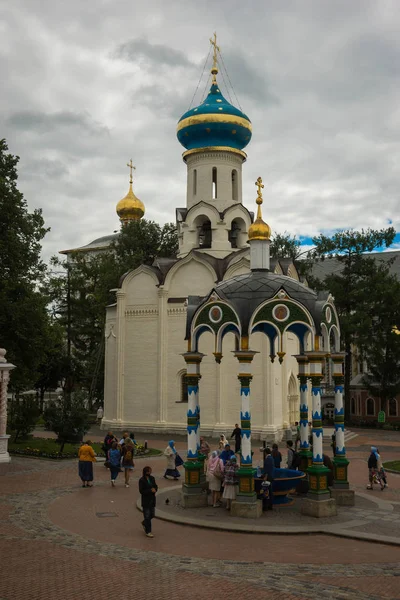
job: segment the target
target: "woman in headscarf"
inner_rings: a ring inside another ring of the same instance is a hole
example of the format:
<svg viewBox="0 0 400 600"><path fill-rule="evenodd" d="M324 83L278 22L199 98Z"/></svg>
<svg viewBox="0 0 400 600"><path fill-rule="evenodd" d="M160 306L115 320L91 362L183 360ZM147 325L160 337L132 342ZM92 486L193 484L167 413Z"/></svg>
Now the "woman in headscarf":
<svg viewBox="0 0 400 600"><path fill-rule="evenodd" d="M236 485L238 482L237 474L238 467L236 457L237 456L233 455L227 461L225 465L224 478L224 488L223 497L226 501L226 506L227 510L230 510L232 501L236 499Z"/></svg>
<svg viewBox="0 0 400 600"><path fill-rule="evenodd" d="M229 444L229 443L226 438L224 434L221 434L220 437L218 450L222 451L226 448L224 447Z"/></svg>
<svg viewBox="0 0 400 600"><path fill-rule="evenodd" d="M212 497L213 507L217 507L221 506L220 499L221 482L222 482L224 475L224 465L222 461L219 456L219 451L213 451L208 461L207 468L207 479L209 483L209 488L212 492Z"/></svg>
<svg viewBox="0 0 400 600"><path fill-rule="evenodd" d="M175 443L172 439L168 444L168 445L164 452L164 456L166 457L167 461L167 468L164 474L164 478L171 477L176 481L180 477L180 473L176 467L177 452L175 447Z"/></svg>

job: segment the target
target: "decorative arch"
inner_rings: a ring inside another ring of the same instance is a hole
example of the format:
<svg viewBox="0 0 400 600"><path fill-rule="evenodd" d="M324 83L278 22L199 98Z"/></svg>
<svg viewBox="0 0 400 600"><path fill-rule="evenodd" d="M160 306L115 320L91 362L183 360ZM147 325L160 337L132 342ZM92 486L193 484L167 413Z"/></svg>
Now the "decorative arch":
<svg viewBox="0 0 400 600"><path fill-rule="evenodd" d="M249 270L249 266L250 262L248 256L242 256L241 258L229 266L223 278L223 281L228 280L237 275L247 273Z"/></svg>
<svg viewBox="0 0 400 600"><path fill-rule="evenodd" d="M206 332L207 331L215 335L215 333L211 327L207 325L203 324L200 325L194 329L191 337L192 341L192 351L197 352L198 350L199 340L202 334Z"/></svg>
<svg viewBox="0 0 400 600"><path fill-rule="evenodd" d="M250 334L256 333L257 332L261 332L265 334L269 338L270 346L270 352L271 360L273 361L275 357L277 351L276 346L276 340L280 337L280 333L277 327L273 323L264 321L265 322L260 322L251 328L249 328ZM279 343L278 345L278 351L279 349Z"/></svg>
<svg viewBox="0 0 400 600"><path fill-rule="evenodd" d="M185 223L190 227L194 220L200 215L206 215L210 221L216 224L220 219L220 215L218 210L214 205L207 203L203 201L200 201L189 209L186 215L185 219Z"/></svg>
<svg viewBox="0 0 400 600"><path fill-rule="evenodd" d="M372 397L368 397L366 400L366 415L369 416L374 416L376 415L375 408L375 401Z"/></svg>
<svg viewBox="0 0 400 600"><path fill-rule="evenodd" d="M216 351L222 353L222 348L223 340L226 334L232 332L235 334L237 341L239 341L241 334L239 326L236 323L228 322L223 324L218 331L217 336L216 347Z"/></svg>
<svg viewBox="0 0 400 600"><path fill-rule="evenodd" d="M340 350L340 334L337 325L332 325L329 331L329 343L330 347L329 351L339 352ZM333 349L332 346L332 341L333 343Z"/></svg>
<svg viewBox="0 0 400 600"><path fill-rule="evenodd" d="M123 277L120 288L122 291L126 291L126 289L134 278L139 274L144 273L150 276L154 281L155 285L159 286L160 282L154 270L150 267L146 265L141 265L134 270L127 272Z"/></svg>
<svg viewBox="0 0 400 600"><path fill-rule="evenodd" d="M300 355L306 350L306 341L309 334L314 335L313 329L310 325L299 321L295 321L297 322L293 322L287 326L283 333L290 332L294 333L298 339L300 344Z"/></svg>
<svg viewBox="0 0 400 600"><path fill-rule="evenodd" d="M204 266L210 273L214 281L218 280L217 279L217 275L215 271L211 265L207 261L202 259L199 255L194 253L193 250L183 258L176 262L167 273L164 283L164 289L168 291L170 287L172 280L176 274L178 270L191 261L194 261Z"/></svg>
<svg viewBox="0 0 400 600"><path fill-rule="evenodd" d="M187 376L186 378L187 373L186 369L183 369L179 370L176 377L177 377L177 385L179 392L179 402L186 403L188 402L188 391Z"/></svg>

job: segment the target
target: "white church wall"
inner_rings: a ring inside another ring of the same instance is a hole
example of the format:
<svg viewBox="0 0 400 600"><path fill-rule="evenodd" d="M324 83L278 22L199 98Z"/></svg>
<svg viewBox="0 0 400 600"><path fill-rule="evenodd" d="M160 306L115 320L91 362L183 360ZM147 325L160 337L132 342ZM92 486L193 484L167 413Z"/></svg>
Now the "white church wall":
<svg viewBox="0 0 400 600"><path fill-rule="evenodd" d="M126 307L147 306L152 305L156 307L158 305L157 288L159 281L155 275L147 270L142 271L139 269L129 274L123 284L123 289L126 293Z"/></svg>
<svg viewBox="0 0 400 600"><path fill-rule="evenodd" d="M126 336L124 363L124 406L123 421L132 425L139 424L154 424L158 418L158 390L157 386L158 344L158 316L156 314L147 316L132 316L127 318L125 322Z"/></svg>

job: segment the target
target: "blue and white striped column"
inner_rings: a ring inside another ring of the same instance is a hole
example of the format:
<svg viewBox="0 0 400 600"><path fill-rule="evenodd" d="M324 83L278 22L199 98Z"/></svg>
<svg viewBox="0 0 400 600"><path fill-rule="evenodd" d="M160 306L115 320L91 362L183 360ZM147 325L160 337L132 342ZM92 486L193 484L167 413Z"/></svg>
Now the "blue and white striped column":
<svg viewBox="0 0 400 600"><path fill-rule="evenodd" d="M313 464L318 466L323 464L323 435L322 420L321 397L321 377L311 376L312 384L312 428L313 450Z"/></svg>
<svg viewBox="0 0 400 600"><path fill-rule="evenodd" d="M241 408L241 466L250 467L252 466L251 442L251 423L250 400L250 387L251 375L239 375L240 384Z"/></svg>
<svg viewBox="0 0 400 600"><path fill-rule="evenodd" d="M333 373L335 400L335 447L334 468L334 488L349 489L348 474L348 468L349 462L346 456L345 439L344 435L345 431L344 420L345 416L344 411L344 381L343 368L345 353L332 353L331 358L333 366Z"/></svg>
<svg viewBox="0 0 400 600"><path fill-rule="evenodd" d="M201 376L199 375L187 375L188 393L187 429L188 439L188 448L187 455L188 459L197 459L200 446L200 417L199 394L199 387L198 383Z"/></svg>

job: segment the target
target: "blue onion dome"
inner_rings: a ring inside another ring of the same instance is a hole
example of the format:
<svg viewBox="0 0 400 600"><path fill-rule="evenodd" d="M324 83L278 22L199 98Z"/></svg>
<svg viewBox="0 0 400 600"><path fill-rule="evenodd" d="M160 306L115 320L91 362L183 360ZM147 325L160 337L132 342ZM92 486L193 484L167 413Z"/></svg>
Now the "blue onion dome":
<svg viewBox="0 0 400 600"><path fill-rule="evenodd" d="M198 106L189 110L180 119L177 126L177 136L180 143L188 150L215 147L241 150L247 146L252 136L252 127L250 119L247 115L227 101L221 93L216 78L218 71L214 60L214 65L211 71L213 78L210 90L205 100Z"/></svg>

